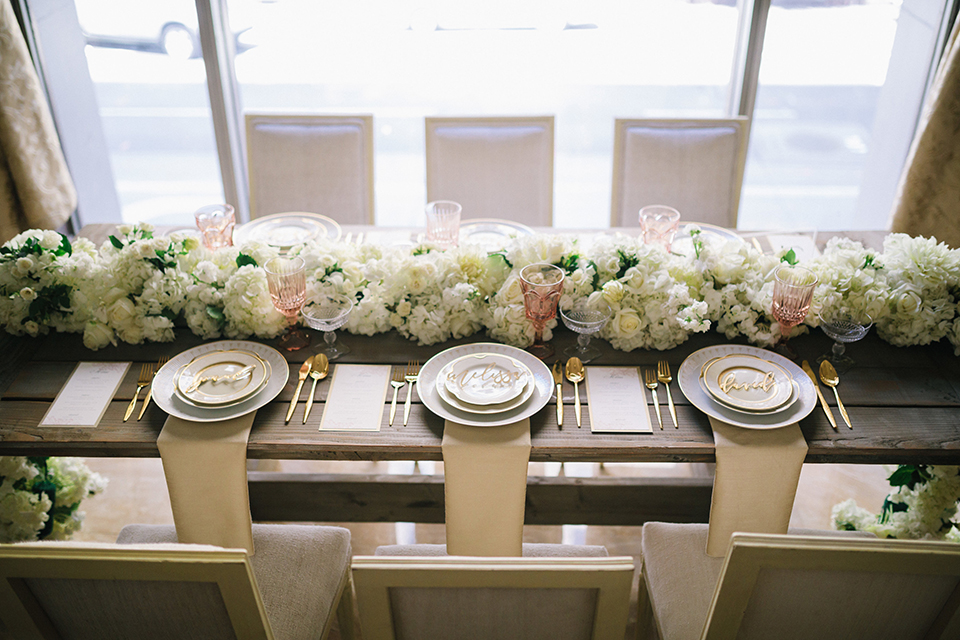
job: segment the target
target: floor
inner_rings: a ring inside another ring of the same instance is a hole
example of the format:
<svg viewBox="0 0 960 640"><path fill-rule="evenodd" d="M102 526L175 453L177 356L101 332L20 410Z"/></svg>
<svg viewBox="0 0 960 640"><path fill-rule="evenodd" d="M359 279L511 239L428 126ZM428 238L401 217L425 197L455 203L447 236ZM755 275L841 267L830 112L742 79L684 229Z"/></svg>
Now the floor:
<svg viewBox="0 0 960 640"><path fill-rule="evenodd" d="M89 467L110 480L106 492L82 503L87 517L75 540L113 542L123 525L130 523L172 524L172 514L159 459L111 459L100 458L86 460ZM804 465L791 520L791 527L829 529L832 505L853 497L861 506L877 512L890 488L886 480L890 468L870 465ZM640 550L640 527L591 526L587 527L527 526L524 532L524 542L553 542L572 541L606 546L610 555L631 555L638 565ZM372 554L379 545L398 543L398 537L408 539L415 532L416 542L441 544L444 540L444 526L438 524L397 526L392 523L346 523L341 525L351 530L353 551L358 555ZM679 476L703 473L703 465L645 464L590 464L563 469L569 476L582 474L644 476ZM384 473L389 463L284 461L263 461L259 470L298 472ZM556 475L558 469L545 467L543 463L531 463L529 473L541 475ZM635 587L627 638L634 638L636 591ZM437 464L433 472L442 473L442 465ZM340 638L335 629L331 637Z"/></svg>

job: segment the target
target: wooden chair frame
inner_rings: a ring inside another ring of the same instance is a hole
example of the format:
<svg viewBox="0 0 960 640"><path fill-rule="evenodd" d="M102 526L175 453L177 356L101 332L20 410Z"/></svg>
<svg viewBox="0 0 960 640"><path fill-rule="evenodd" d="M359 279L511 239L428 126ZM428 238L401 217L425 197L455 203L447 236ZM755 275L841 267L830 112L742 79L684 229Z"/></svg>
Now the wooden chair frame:
<svg viewBox="0 0 960 640"><path fill-rule="evenodd" d="M512 128L536 126L545 128L549 139L549 172L546 208L549 212L549 222L545 224L536 224L532 226L553 226L553 200L555 169L555 116L549 116L489 116L467 117L425 117L425 128L426 181L428 202L444 198L443 194L437 193L438 187L435 173L431 169L438 161L437 137L435 133L438 128L453 126L461 127L492 128L508 129ZM470 214L470 218L486 218L492 216Z"/></svg>
<svg viewBox="0 0 960 640"><path fill-rule="evenodd" d="M23 639L47 639L59 637L50 620L25 583L27 578L56 578L106 580L111 579L216 583L238 640L268 640L274 638L248 556L244 550L178 550L151 548L142 545L92 546L27 545L0 545L0 616L12 637Z"/></svg>
<svg viewBox="0 0 960 640"><path fill-rule="evenodd" d="M738 533L732 536L730 550L725 558L701 636L701 640L716 640L736 637L761 571L765 569L804 569L888 573L905 573L917 575L960 575L960 547L953 543L924 541L884 540L860 538L816 537ZM923 638L939 638L960 608L960 581ZM663 636L652 610L646 585L645 568L641 562L637 631L640 639L652 620L657 623L658 635Z"/></svg>
<svg viewBox="0 0 960 640"><path fill-rule="evenodd" d="M245 112L245 134L248 175L250 220L260 217L261 213L257 209L257 196L255 182L251 178L254 168L254 157L251 142L257 125L263 123L309 126L326 125L359 125L363 132L365 187L364 199L366 219L358 224L374 225L375 221L374 150L373 129L373 116L364 114L310 114L277 112L273 113L261 112Z"/></svg>
<svg viewBox="0 0 960 640"><path fill-rule="evenodd" d="M732 198L733 216L733 226L735 227L738 214L750 132L750 119L743 115L731 118L703 119L615 119L613 169L611 199L611 227L636 226L638 220L633 220L630 225L624 225L620 215L624 200L626 139L627 131L633 127L641 127L667 129L702 129L729 126L738 129L740 135L733 175L734 191ZM671 204L669 203L648 203L652 204Z"/></svg>
<svg viewBox="0 0 960 640"><path fill-rule="evenodd" d="M353 558L353 574L360 614L361 632L366 640L395 640L389 592L391 588L406 587L471 588L594 589L598 591L592 638L596 640L622 640L627 623L630 592L634 566L632 557L562 558L490 558L450 556L441 557L358 556Z"/></svg>

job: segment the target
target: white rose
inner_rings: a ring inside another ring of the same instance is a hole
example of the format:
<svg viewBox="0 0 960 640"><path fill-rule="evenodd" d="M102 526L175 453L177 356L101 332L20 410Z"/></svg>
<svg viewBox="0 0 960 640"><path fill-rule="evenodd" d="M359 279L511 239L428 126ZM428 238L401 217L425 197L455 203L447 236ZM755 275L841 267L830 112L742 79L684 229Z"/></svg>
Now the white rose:
<svg viewBox="0 0 960 640"><path fill-rule="evenodd" d="M20 277L27 276L35 266L35 262L31 256L24 256L16 260L16 272Z"/></svg>
<svg viewBox="0 0 960 640"><path fill-rule="evenodd" d="M123 327L129 323L136 314L136 308L133 302L126 296L115 301L108 309L108 318L111 324L117 327Z"/></svg>
<svg viewBox="0 0 960 640"><path fill-rule="evenodd" d="M639 331L641 322L637 312L631 309L623 309L618 311L612 320L612 330L615 336L622 339L631 337Z"/></svg>
<svg viewBox="0 0 960 640"><path fill-rule="evenodd" d="M913 291L909 290L904 292L898 297L896 303L898 313L911 314L916 313L921 307L922 301L919 295Z"/></svg>
<svg viewBox="0 0 960 640"><path fill-rule="evenodd" d="M96 350L105 347L111 343L115 344L114 332L106 325L99 323L91 322L86 325L84 332L83 339L84 346L92 350Z"/></svg>
<svg viewBox="0 0 960 640"><path fill-rule="evenodd" d="M40 328L38 323L32 320L24 323L23 326L25 331L31 336L36 337L38 334Z"/></svg>
<svg viewBox="0 0 960 640"><path fill-rule="evenodd" d="M396 311L397 315L401 317L405 317L409 315L412 310L412 306L410 302L406 300L402 300L397 306Z"/></svg>
<svg viewBox="0 0 960 640"><path fill-rule="evenodd" d="M58 232L50 230L45 230L41 238L40 243L41 247L48 250L53 250L59 247L62 241L62 236Z"/></svg>
<svg viewBox="0 0 960 640"><path fill-rule="evenodd" d="M31 301L37 298L37 294L32 288L28 287L23 287L19 293L22 298L26 301Z"/></svg>
<svg viewBox="0 0 960 640"><path fill-rule="evenodd" d="M605 301L612 305L617 305L623 299L625 292L622 283L615 281L608 281L602 288L602 294Z"/></svg>
<svg viewBox="0 0 960 640"><path fill-rule="evenodd" d="M519 304L523 304L524 297L520 277L514 274L509 277L500 290L500 298L501 302L508 305Z"/></svg>

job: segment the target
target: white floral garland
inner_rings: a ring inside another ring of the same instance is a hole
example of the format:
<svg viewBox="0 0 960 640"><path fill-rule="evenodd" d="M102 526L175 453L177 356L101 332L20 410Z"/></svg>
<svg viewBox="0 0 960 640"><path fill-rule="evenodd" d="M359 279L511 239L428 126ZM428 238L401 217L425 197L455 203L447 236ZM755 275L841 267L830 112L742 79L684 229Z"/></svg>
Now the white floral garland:
<svg viewBox="0 0 960 640"><path fill-rule="evenodd" d="M30 541L40 539L62 540L71 537L81 526L85 514L78 509L83 499L104 491L107 481L98 474L92 472L79 458L33 458L0 456L0 543Z"/></svg>
<svg viewBox="0 0 960 640"><path fill-rule="evenodd" d="M764 254L748 245L702 234L692 226L693 253L677 256L622 234L520 236L493 253L471 244L440 252L428 245L402 246L357 245L323 240L294 248L308 262L308 292L333 291L356 297L357 304L345 327L351 333L371 335L392 330L426 345L485 331L492 339L516 346L530 345L534 335L524 312L517 272L528 263L549 262L567 271L561 306L605 300L614 313L600 335L618 349L669 349L712 327L732 339L741 335L754 344L771 345L780 338L780 327L770 315L774 270L784 256ZM95 350L113 342L173 341L176 325L185 326L202 338L274 337L284 329L284 317L272 307L262 266L277 250L253 242L211 253L199 245L195 235L180 234L154 238L151 225L119 226L118 234L99 249L82 237L73 243L54 231L27 230L0 248L0 323L9 333L35 335L53 331L83 333L85 346ZM818 310L840 306L873 316L880 337L895 345L925 344L946 337L960 351L960 252L930 239L890 234L879 253L849 239L833 238L822 255L805 264L821 277L805 325L816 327ZM552 321L543 337L549 341Z"/></svg>
<svg viewBox="0 0 960 640"><path fill-rule="evenodd" d="M919 539L945 539L960 543L960 533L955 522L960 498L960 466L901 465L890 475L890 484L897 488L887 496L880 514L875 514L861 507L852 499L835 505L832 512L834 529L868 531L882 538Z"/></svg>

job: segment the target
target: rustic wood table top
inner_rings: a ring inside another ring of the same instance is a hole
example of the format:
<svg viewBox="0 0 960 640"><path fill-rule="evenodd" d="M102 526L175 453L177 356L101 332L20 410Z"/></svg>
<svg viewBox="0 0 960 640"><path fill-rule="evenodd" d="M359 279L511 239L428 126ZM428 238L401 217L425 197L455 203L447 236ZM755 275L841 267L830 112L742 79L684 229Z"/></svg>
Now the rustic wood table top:
<svg viewBox="0 0 960 640"><path fill-rule="evenodd" d="M160 356L171 356L203 342L183 327L174 343L113 346L95 352L84 348L80 335L53 335L37 338L0 337L4 365L0 369L0 455L55 455L139 457L158 457L156 441L167 415L152 403L141 421L122 422L123 412L134 392L141 363L155 363ZM806 462L888 464L960 464L960 361L948 343L898 349L871 335L847 348L858 364L841 378L840 393L855 428L832 429L819 407L799 424L809 446ZM249 458L375 460L440 460L443 422L415 399L408 426L387 425L390 395L384 401L381 432L318 432L330 378L318 384L316 404L306 425L283 419L294 390L299 365L310 352L286 354L290 370L289 382L276 399L258 411L248 446ZM707 416L689 404L675 381L672 386L680 429L667 426L650 434L591 434L588 411L583 411L584 425L578 429L573 418L573 385L564 382L565 421L559 428L552 402L531 418L532 461L713 462L714 444ZM97 428L59 428L37 426L78 361L130 361L134 363ZM489 340L483 335L431 346L419 346L393 332L371 337L343 334L353 351L338 362L404 365L410 360L423 361L452 346ZM674 373L689 354L703 347L728 342L721 334L698 334L674 350L618 352L601 339L595 342L604 352L594 365L655 366L659 358L668 360ZM790 340L802 359L813 361L829 349L831 342L819 330ZM575 334L558 327L553 341L558 353L575 342ZM881 233L864 232L860 238L876 244ZM832 393L822 388L839 421ZM301 394L300 417L307 394Z"/></svg>

